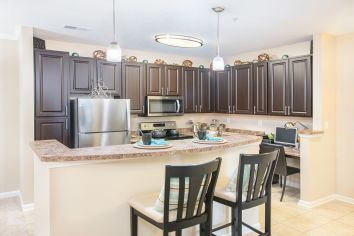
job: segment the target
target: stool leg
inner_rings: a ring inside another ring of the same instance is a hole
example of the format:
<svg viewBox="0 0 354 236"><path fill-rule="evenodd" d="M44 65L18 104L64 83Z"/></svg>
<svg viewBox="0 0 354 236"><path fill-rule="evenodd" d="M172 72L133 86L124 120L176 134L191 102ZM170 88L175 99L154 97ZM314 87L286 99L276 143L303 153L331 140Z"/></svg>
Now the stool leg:
<svg viewBox="0 0 354 236"><path fill-rule="evenodd" d="M182 230L179 230L175 232L175 235L178 236L182 236Z"/></svg>
<svg viewBox="0 0 354 236"><path fill-rule="evenodd" d="M286 186L286 182L287 176L284 176L284 181L283 186L282 193L280 201L282 202L285 191Z"/></svg>
<svg viewBox="0 0 354 236"><path fill-rule="evenodd" d="M231 224L232 222L231 229L231 234L232 236L236 236L237 228L236 220L237 222L236 215L236 208L231 208Z"/></svg>
<svg viewBox="0 0 354 236"><path fill-rule="evenodd" d="M269 197L268 200L265 205L265 233L268 233L268 235L271 235L271 197Z"/></svg>
<svg viewBox="0 0 354 236"><path fill-rule="evenodd" d="M131 220L131 236L137 236L138 234L138 226L137 215L135 215L134 210L131 206L130 210Z"/></svg>
<svg viewBox="0 0 354 236"><path fill-rule="evenodd" d="M212 219L211 214L209 214L208 219L204 224L205 228L204 226L204 235L207 236L213 235L212 234Z"/></svg>
<svg viewBox="0 0 354 236"><path fill-rule="evenodd" d="M168 236L168 233L170 232L166 231L163 231L163 236Z"/></svg>
<svg viewBox="0 0 354 236"><path fill-rule="evenodd" d="M242 236L242 208L241 210L238 206L236 209L236 221L237 229L236 236Z"/></svg>
<svg viewBox="0 0 354 236"><path fill-rule="evenodd" d="M279 175L279 184L281 188L282 186L282 182L283 178L282 180L282 175Z"/></svg>
<svg viewBox="0 0 354 236"><path fill-rule="evenodd" d="M199 227L200 232L199 235L201 236L205 236L205 227L204 223L202 224L200 224Z"/></svg>

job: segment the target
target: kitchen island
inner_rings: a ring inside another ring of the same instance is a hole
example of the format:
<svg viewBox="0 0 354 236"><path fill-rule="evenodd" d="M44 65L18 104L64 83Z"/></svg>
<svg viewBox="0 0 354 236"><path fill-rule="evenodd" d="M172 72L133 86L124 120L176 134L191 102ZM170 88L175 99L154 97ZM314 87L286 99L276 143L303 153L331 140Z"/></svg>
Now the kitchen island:
<svg viewBox="0 0 354 236"><path fill-rule="evenodd" d="M35 236L57 236L61 235L72 236L76 235L95 236L99 235L112 236L130 236L129 199L134 196L154 192L158 193L163 185L165 165L182 164L193 164L206 162L222 156L222 162L218 184L220 188L226 184L226 179L231 176L234 170L238 165L240 153L258 153L259 147L262 137L252 135L227 133L225 137L228 143L215 145L193 143L191 139L170 141L173 146L167 149L153 150L137 149L130 144L100 147L70 149L54 140L38 141L31 143L35 155ZM220 205L214 204L213 222L215 226L225 222L229 213L227 209ZM139 224L139 235L149 236L154 235L161 235L161 231L140 219ZM258 209L252 209L245 213L244 220L254 226L258 227ZM184 231L182 235L196 235L199 227L194 227Z"/></svg>

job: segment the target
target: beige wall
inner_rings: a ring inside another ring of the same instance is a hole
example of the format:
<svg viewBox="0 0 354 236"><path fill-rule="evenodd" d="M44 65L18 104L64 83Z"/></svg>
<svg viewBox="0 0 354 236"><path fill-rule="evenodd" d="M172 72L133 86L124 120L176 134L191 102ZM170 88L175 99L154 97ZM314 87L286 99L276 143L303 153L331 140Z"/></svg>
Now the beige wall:
<svg viewBox="0 0 354 236"><path fill-rule="evenodd" d="M17 40L4 40L0 39L0 193L15 191L19 189L19 129L18 125L19 117L19 111L18 109L19 105L18 76Z"/></svg>
<svg viewBox="0 0 354 236"><path fill-rule="evenodd" d="M272 48L259 50L251 52L248 52L242 53L228 57L225 58L225 63L232 65L234 64L234 61L238 59L242 61L252 61L257 58L259 54L266 53L269 55L271 59L281 59L282 55L287 55L291 57L310 54L310 41L306 41L304 42L288 45Z"/></svg>
<svg viewBox="0 0 354 236"><path fill-rule="evenodd" d="M181 65L184 60L189 59L193 62L193 66L203 65L207 68L210 64L211 59L209 58L198 57L188 56L184 56L168 54L160 53L145 51L140 51L129 49L124 49L123 47L122 52L123 56L129 57L130 56L136 56L139 62L144 60L148 60L151 64L158 58L165 60L168 64L176 63ZM66 42L60 41L46 40L46 49L52 50L67 51L71 53L76 52L81 56L88 57L92 57L94 51L99 49L105 51L106 51L106 47L101 45L94 45L78 43Z"/></svg>
<svg viewBox="0 0 354 236"><path fill-rule="evenodd" d="M353 105L354 97L353 93L354 91L354 66L353 62L354 50L354 33L340 36L336 37L336 57L332 58L332 62L331 65L336 64L337 68L337 89L336 87L337 95L336 105L337 111L336 110L337 118L337 132L334 134L336 138L337 144L337 193L354 199L354 150L352 145L354 144L354 138L353 134L354 130L354 124L353 120L354 114L354 103ZM334 59L336 63L333 63Z"/></svg>
<svg viewBox="0 0 354 236"><path fill-rule="evenodd" d="M24 205L33 203L33 178L34 180L33 171L33 153L30 148L29 143L34 140L34 79L33 46L33 29L29 27L20 27L18 30L18 45L19 69L19 94L20 104L18 108L20 112L19 116L20 118L19 122L20 150L20 189Z"/></svg>

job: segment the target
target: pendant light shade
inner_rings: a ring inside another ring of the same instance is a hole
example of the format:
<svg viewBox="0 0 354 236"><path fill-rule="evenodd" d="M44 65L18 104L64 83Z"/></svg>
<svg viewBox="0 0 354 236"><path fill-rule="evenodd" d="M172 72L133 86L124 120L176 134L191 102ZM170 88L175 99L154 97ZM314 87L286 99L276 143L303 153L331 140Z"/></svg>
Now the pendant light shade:
<svg viewBox="0 0 354 236"><path fill-rule="evenodd" d="M222 11L224 11L224 8L222 7L215 7L211 9L217 13L217 55L213 60L212 67L214 71L220 71L224 70L224 66L225 66L223 58L220 56L220 52L219 27L219 16Z"/></svg>
<svg viewBox="0 0 354 236"><path fill-rule="evenodd" d="M116 13L115 0L113 0L113 40L107 48L106 57L108 61L116 62L120 62L122 57L122 52L120 47L116 40L116 24L115 26L116 20Z"/></svg>
<svg viewBox="0 0 354 236"><path fill-rule="evenodd" d="M223 58L219 56L216 56L213 60L212 64L214 72L215 71L220 71L224 70L224 66L225 67Z"/></svg>
<svg viewBox="0 0 354 236"><path fill-rule="evenodd" d="M122 52L120 47L117 42L111 42L107 49L106 56L108 61L116 62L120 62L122 57Z"/></svg>

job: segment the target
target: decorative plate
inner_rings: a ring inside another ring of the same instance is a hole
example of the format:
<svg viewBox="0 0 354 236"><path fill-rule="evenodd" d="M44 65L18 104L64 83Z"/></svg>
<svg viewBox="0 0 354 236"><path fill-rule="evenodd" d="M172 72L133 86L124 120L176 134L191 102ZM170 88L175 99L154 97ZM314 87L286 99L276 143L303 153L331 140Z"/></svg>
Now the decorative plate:
<svg viewBox="0 0 354 236"><path fill-rule="evenodd" d="M262 62L267 61L271 60L270 59L269 55L265 53L261 54L258 56L258 61Z"/></svg>
<svg viewBox="0 0 354 236"><path fill-rule="evenodd" d="M169 144L159 145L153 145L155 146L141 144L138 142L137 141L134 145L133 143L133 147L141 149L165 149L170 148L174 145L167 143Z"/></svg>
<svg viewBox="0 0 354 236"><path fill-rule="evenodd" d="M102 59L102 60L106 59L106 53L104 51L100 50L97 50L93 52L93 57L97 59Z"/></svg>
<svg viewBox="0 0 354 236"><path fill-rule="evenodd" d="M219 141L202 140L197 139L193 139L192 142L200 144L224 144L228 142L228 141L224 139Z"/></svg>
<svg viewBox="0 0 354 236"><path fill-rule="evenodd" d="M184 62L183 60L182 66L188 67L192 67L193 63L191 60L185 60Z"/></svg>
<svg viewBox="0 0 354 236"><path fill-rule="evenodd" d="M242 64L241 60L235 60L234 63L235 67L237 65L241 65Z"/></svg>

